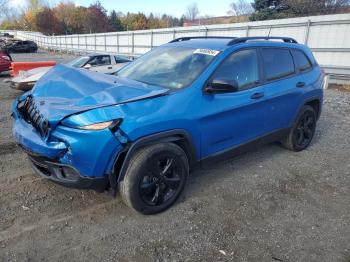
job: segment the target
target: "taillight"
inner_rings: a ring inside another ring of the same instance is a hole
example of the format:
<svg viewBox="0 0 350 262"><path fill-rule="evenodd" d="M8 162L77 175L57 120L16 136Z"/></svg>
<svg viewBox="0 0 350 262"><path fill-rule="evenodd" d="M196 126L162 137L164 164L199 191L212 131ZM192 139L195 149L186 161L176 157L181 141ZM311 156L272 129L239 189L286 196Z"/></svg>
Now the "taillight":
<svg viewBox="0 0 350 262"><path fill-rule="evenodd" d="M11 61L11 58L8 56L4 55L0 57L4 59L10 61Z"/></svg>

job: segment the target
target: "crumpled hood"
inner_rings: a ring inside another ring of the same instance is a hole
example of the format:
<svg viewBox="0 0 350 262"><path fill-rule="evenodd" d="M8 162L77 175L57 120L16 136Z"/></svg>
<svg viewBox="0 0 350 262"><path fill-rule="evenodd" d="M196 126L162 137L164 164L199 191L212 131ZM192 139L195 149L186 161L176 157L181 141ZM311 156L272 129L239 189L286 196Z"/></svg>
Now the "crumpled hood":
<svg viewBox="0 0 350 262"><path fill-rule="evenodd" d="M30 93L34 100L37 108L44 117L49 120L51 127L55 126L57 123L67 116L95 108L136 101L162 95L168 92L168 89L150 85L127 79L119 78L115 76L92 72L84 69L78 69L63 65L57 65L42 77L38 81L33 89Z"/></svg>

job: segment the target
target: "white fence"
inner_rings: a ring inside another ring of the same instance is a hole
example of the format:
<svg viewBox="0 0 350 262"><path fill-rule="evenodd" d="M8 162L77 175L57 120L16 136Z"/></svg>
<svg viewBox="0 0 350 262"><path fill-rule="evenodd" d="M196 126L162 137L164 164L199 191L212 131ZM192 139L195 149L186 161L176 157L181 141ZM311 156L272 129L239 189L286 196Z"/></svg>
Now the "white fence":
<svg viewBox="0 0 350 262"><path fill-rule="evenodd" d="M350 71L350 14L331 15L307 17L242 23L188 27L133 31L93 34L87 34L60 36L45 36L39 33L19 31L13 32L17 38L27 39L36 41L40 47L55 50L76 52L107 52L131 55L140 55L155 47L168 42L175 38L189 36L233 36L237 37L248 36L287 36L295 38L298 42L308 45L314 53L318 61L324 68L330 72L341 72L345 74Z"/></svg>

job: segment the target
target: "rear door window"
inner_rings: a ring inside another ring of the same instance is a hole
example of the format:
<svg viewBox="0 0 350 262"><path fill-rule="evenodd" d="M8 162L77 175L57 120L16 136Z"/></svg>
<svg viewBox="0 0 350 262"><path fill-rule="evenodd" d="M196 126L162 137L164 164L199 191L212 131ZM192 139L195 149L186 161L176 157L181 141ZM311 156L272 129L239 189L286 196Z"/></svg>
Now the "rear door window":
<svg viewBox="0 0 350 262"><path fill-rule="evenodd" d="M291 50L296 67L297 70L302 72L305 71L306 71L312 67L312 65L310 61L302 51L296 50Z"/></svg>
<svg viewBox="0 0 350 262"><path fill-rule="evenodd" d="M268 48L263 48L262 51L263 65L265 76L268 81L277 80L291 75L295 73L294 63L290 52L288 49Z"/></svg>

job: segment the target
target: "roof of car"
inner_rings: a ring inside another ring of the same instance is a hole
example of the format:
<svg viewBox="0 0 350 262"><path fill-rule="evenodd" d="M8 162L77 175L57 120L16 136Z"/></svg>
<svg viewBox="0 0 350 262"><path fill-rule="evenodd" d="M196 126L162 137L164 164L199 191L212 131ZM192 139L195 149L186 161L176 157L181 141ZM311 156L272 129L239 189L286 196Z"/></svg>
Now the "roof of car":
<svg viewBox="0 0 350 262"><path fill-rule="evenodd" d="M212 49L222 51L234 45L246 43L267 43L270 45L274 45L279 46L283 45L298 44L297 41L292 38L286 37L264 37L266 36L258 37L222 37L218 36L218 37L213 36L209 37L200 36L198 37L186 37L178 38L173 40L164 46L177 46L193 48L193 47L200 48Z"/></svg>
<svg viewBox="0 0 350 262"><path fill-rule="evenodd" d="M90 53L85 56L87 56L91 57L96 56L106 55L110 55L112 54L104 53Z"/></svg>
<svg viewBox="0 0 350 262"><path fill-rule="evenodd" d="M177 41L175 42L173 41L165 45L165 46L169 45L173 46L186 47L193 48L194 46L197 48L205 48L212 49L220 51L222 51L226 49L228 44L233 38L192 38L187 40L181 41Z"/></svg>

